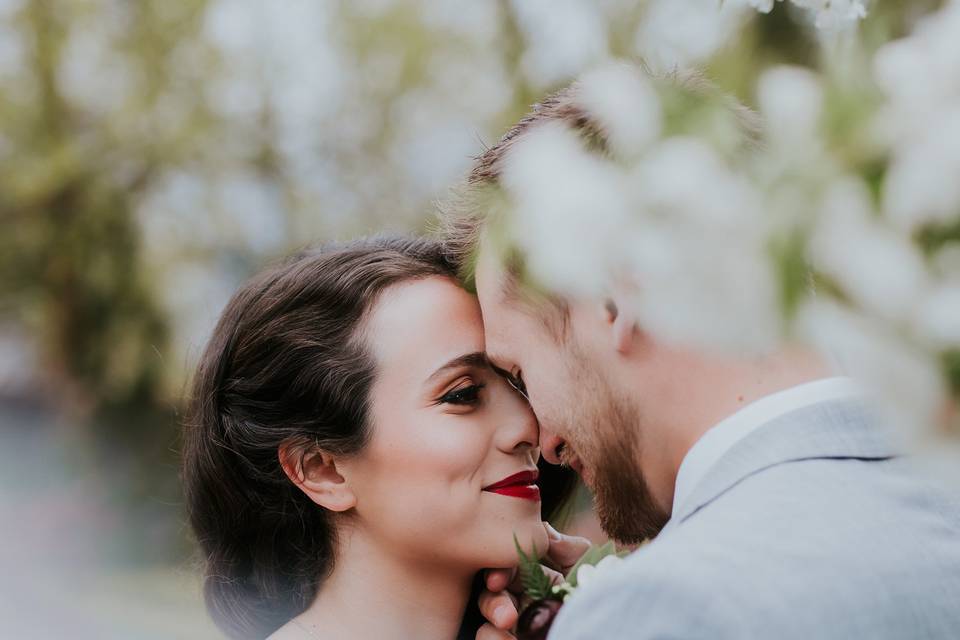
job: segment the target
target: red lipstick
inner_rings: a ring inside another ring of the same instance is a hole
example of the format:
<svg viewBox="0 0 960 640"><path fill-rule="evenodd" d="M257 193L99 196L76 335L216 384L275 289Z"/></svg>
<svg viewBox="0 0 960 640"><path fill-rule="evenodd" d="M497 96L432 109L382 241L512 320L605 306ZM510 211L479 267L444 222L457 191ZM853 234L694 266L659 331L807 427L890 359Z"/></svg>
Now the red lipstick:
<svg viewBox="0 0 960 640"><path fill-rule="evenodd" d="M514 474L484 488L483 490L502 495L536 501L540 501L540 491L536 484L535 484L539 473L535 470L529 470Z"/></svg>

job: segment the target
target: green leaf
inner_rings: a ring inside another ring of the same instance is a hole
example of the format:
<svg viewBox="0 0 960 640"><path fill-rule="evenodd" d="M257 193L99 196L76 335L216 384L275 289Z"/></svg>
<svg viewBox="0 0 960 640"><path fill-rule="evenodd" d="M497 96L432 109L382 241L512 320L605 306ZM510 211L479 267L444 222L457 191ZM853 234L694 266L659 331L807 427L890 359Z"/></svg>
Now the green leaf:
<svg viewBox="0 0 960 640"><path fill-rule="evenodd" d="M545 599L551 596L551 582L540 566L536 546L533 546L533 555L531 556L525 553L519 544L516 534L514 534L514 541L520 561L519 568L522 582L526 595L535 600Z"/></svg>

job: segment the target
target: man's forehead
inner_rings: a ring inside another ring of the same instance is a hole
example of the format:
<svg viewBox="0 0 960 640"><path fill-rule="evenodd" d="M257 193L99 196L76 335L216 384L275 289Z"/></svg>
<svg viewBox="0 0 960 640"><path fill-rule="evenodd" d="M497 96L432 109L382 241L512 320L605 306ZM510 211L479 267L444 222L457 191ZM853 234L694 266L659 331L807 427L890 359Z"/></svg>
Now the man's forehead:
<svg viewBox="0 0 960 640"><path fill-rule="evenodd" d="M499 312L503 312L510 301L510 287L516 285L510 271L500 258L499 254L486 243L482 243L478 254L475 274L477 293L480 298L480 307L496 305Z"/></svg>
<svg viewBox="0 0 960 640"><path fill-rule="evenodd" d="M481 314L486 332L497 337L496 333L503 323L505 313L509 311L504 289L506 272L499 264L495 257L485 257L481 252L476 271L476 288L481 310Z"/></svg>
<svg viewBox="0 0 960 640"><path fill-rule="evenodd" d="M487 354L490 361L494 366L507 370L512 366L512 360L504 348L505 330L504 315L508 310L503 295L502 281L506 274L494 251L485 243L481 243L476 268L476 286L481 308L481 316L483 321Z"/></svg>
<svg viewBox="0 0 960 640"><path fill-rule="evenodd" d="M498 350L490 352L489 347L486 353L487 360L492 367L496 370L509 372L513 365L511 359L503 352Z"/></svg>
<svg viewBox="0 0 960 640"><path fill-rule="evenodd" d="M475 273L478 292L482 290L489 293L500 287L501 280L505 277L505 270L497 257L496 252L489 248L488 243L482 243L478 254Z"/></svg>
<svg viewBox="0 0 960 640"><path fill-rule="evenodd" d="M483 320L485 349L490 362L495 365L507 368L514 360L509 356L512 349L507 329L499 315L503 313L502 305L497 307L493 309L488 307L486 311L481 310Z"/></svg>

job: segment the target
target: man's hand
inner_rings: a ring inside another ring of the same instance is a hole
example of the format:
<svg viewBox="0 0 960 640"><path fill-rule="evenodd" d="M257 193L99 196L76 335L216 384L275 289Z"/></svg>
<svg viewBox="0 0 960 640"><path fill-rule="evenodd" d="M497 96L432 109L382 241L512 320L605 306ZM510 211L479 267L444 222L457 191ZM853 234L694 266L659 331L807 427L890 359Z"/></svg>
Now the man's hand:
<svg viewBox="0 0 960 640"><path fill-rule="evenodd" d="M515 638L511 632L515 627L519 616L520 600L523 596L523 590L517 568L488 570L485 577L485 589L479 597L479 608L487 622L477 631L476 640L506 640ZM558 532L547 523L543 523L548 535L549 545L541 567L554 583L558 583L589 548L591 543L585 538L565 535Z"/></svg>

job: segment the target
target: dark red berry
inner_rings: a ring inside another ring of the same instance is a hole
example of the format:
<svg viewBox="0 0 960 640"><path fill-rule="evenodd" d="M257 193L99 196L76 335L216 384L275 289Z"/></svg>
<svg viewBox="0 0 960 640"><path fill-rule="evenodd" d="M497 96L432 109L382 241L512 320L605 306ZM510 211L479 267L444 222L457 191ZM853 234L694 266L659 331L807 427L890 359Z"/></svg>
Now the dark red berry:
<svg viewBox="0 0 960 640"><path fill-rule="evenodd" d="M517 628L518 640L545 640L555 617L562 605L560 601L553 599L533 601L522 613L519 618Z"/></svg>

